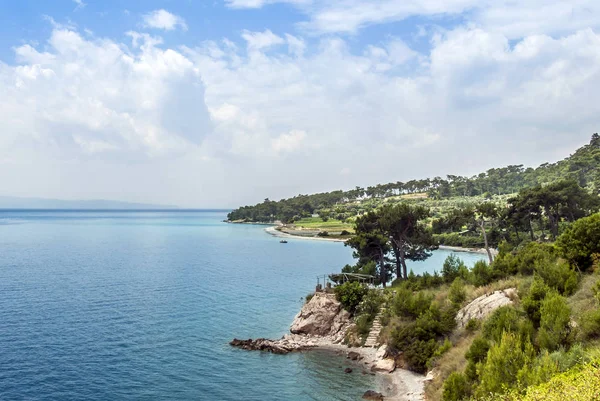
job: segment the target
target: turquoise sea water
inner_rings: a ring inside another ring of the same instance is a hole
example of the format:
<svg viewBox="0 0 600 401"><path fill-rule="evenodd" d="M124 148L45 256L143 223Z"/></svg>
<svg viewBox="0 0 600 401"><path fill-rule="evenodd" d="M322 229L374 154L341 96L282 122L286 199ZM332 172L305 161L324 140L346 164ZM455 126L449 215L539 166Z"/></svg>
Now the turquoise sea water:
<svg viewBox="0 0 600 401"><path fill-rule="evenodd" d="M285 245L264 232L264 226L224 224L225 211L120 212L0 211L0 400L190 400L355 400L374 385L374 377L358 373L346 374L342 370L348 363L343 357L315 352L281 356L233 349L227 344L232 338L281 337L302 304L301 298L314 288L317 275L336 271L352 261L350 249L338 243L292 239ZM410 266L415 272L439 270L448 252L438 251L430 260ZM461 253L470 265L482 256Z"/></svg>

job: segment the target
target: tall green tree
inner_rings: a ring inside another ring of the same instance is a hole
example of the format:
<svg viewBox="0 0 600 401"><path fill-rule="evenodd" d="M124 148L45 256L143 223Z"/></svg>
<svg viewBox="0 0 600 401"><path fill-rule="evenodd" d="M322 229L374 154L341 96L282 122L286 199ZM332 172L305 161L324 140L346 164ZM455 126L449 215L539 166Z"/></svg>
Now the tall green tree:
<svg viewBox="0 0 600 401"><path fill-rule="evenodd" d="M369 212L357 218L355 224L355 235L344 244L354 249L354 257L358 259L358 265L365 265L371 262L376 263L379 280L385 287L389 279L389 275L390 265L387 256L390 250L389 241L381 227L378 214L375 212Z"/></svg>
<svg viewBox="0 0 600 401"><path fill-rule="evenodd" d="M396 263L396 273L397 277L406 279L408 276L406 262L407 260L418 261L424 260L431 256L431 252L439 247L430 231L421 222L430 215L429 209L419 206L414 206L407 203L400 203L393 205L386 205L378 212L381 230L389 238L391 247L395 257Z"/></svg>

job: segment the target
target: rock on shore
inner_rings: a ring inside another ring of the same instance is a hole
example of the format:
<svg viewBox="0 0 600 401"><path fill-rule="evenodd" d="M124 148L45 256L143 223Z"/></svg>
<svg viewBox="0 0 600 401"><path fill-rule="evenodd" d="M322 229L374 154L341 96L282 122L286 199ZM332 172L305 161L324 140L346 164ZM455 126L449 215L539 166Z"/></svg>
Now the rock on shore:
<svg viewBox="0 0 600 401"><path fill-rule="evenodd" d="M334 294L316 293L302 308L295 318L290 329L290 333L277 340L271 340L262 338L243 340L235 339L229 343L233 346L248 350L257 350L266 351L278 354L283 354L295 351L301 351L319 346L337 344L342 342L348 329L352 324L350 315L335 298Z"/></svg>

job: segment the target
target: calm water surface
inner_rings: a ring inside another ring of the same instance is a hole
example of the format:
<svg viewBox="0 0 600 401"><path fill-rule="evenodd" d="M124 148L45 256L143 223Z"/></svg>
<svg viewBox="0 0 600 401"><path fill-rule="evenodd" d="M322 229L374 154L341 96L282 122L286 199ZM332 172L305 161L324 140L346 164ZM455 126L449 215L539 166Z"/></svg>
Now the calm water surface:
<svg viewBox="0 0 600 401"><path fill-rule="evenodd" d="M143 212L62 212L0 211L0 400L7 400L274 400L358 400L364 391L374 387L374 377L367 375L342 373L347 362L344 358L316 352L281 356L233 349L227 343L234 337L281 337L302 304L301 299L315 286L317 275L337 271L345 264L352 262L351 250L338 243L291 239L286 246L264 232L261 226L224 224L225 212L209 211ZM415 272L439 270L448 252L438 251L427 261L410 266ZM470 264L479 259L480 255L460 254Z"/></svg>

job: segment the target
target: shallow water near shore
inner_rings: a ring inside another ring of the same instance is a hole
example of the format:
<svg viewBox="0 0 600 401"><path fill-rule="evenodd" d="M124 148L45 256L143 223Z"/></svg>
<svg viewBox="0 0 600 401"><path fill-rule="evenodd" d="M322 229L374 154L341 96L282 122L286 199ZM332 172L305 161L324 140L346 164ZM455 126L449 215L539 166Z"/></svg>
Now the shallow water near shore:
<svg viewBox="0 0 600 401"><path fill-rule="evenodd" d="M120 212L0 211L0 399L5 400L118 400L122 399L219 400L358 400L364 391L377 385L375 377L357 372L346 374L342 370L348 363L344 357L321 352L300 353L281 356L233 349L227 343L233 338L280 337L286 332L304 297L316 285L316 276L337 271L345 264L352 262L351 250L340 243L290 240L286 245L264 232L264 226L224 224L225 211ZM411 266L415 272L441 270L441 263L450 252L439 251L429 260ZM482 255L459 254L470 265Z"/></svg>

